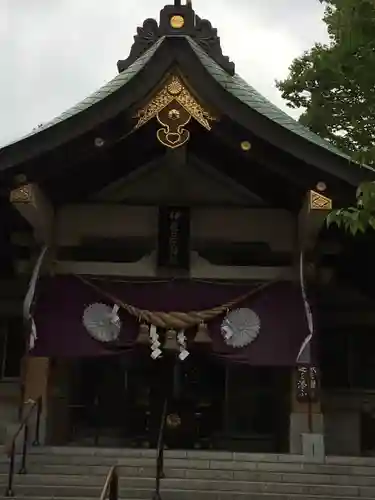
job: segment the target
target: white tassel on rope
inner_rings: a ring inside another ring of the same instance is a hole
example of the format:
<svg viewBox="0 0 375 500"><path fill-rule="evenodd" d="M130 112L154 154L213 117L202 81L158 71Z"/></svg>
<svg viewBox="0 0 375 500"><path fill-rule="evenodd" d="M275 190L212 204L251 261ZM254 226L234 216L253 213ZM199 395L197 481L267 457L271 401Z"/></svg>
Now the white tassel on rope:
<svg viewBox="0 0 375 500"><path fill-rule="evenodd" d="M151 355L152 359L156 360L158 358L162 355L162 351L160 350L160 346L161 344L159 340L159 336L157 332L157 329L155 325L151 325L149 333L150 337L151 347Z"/></svg>
<svg viewBox="0 0 375 500"><path fill-rule="evenodd" d="M183 330L180 330L177 336L177 340L179 345L180 351L179 356L178 356L181 361L183 361L188 357L190 353L187 351L186 346L186 338L185 334Z"/></svg>

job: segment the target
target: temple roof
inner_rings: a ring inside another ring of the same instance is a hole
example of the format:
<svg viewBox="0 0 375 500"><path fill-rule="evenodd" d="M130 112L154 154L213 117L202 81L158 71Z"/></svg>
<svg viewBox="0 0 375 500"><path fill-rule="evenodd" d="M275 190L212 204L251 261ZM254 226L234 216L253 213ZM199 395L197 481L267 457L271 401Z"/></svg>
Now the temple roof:
<svg viewBox="0 0 375 500"><path fill-rule="evenodd" d="M188 41L191 47L209 73L223 88L252 109L303 138L349 160L347 155L294 119L263 96L237 74L231 75L222 68L189 36L184 36ZM38 133L63 121L68 119L94 105L127 84L132 78L138 74L154 55L165 39L163 36L155 42L152 46L133 63L96 91L56 117L40 126L21 138L21 140Z"/></svg>
<svg viewBox="0 0 375 500"><path fill-rule="evenodd" d="M198 61L206 79L210 78L241 105L240 113L235 110L235 102L227 104L227 110L232 106L231 117L243 127L253 123L251 132L265 140L271 140L275 146L284 148L284 142L287 153L318 166L333 175L337 175L353 186L370 174L372 179L374 169L359 169L357 165L353 164L348 156L295 120L264 97L235 73L235 65L222 52L219 36L209 21L200 19L193 10L190 4L182 5L176 0L174 5L168 5L161 11L159 25L154 19L147 19L138 30L128 58L118 62L119 74L93 94L50 121L36 128L29 134L3 147L0 151L0 172L34 159L38 156L79 136L119 113L124 102L123 95L133 80L137 79L137 90L129 89L129 93L139 94L142 101L150 92L150 83L142 84L142 74L155 61L162 61L168 50L169 57L169 70L172 65L182 68L183 74L193 81L196 77L197 67L192 67ZM204 93L206 85L203 81L200 89L194 88L198 94ZM122 104L114 106L113 99L117 94ZM159 79L151 83L156 87L160 85L161 73ZM221 102L219 97L212 105L217 108ZM252 113L245 117L244 106ZM260 124L255 124L254 117L263 120ZM51 130L50 136L45 139L43 134ZM316 148L301 152L310 145ZM105 106L108 112L104 112L99 106ZM166 67L159 72L168 71L167 63ZM145 87L143 94L139 88ZM297 144L288 146L286 142ZM95 120L91 119L95 111ZM325 151L329 156L321 155ZM189 47L190 54L185 54ZM313 159L316 152L317 160Z"/></svg>
<svg viewBox="0 0 375 500"><path fill-rule="evenodd" d="M123 72L119 73L118 75L87 97L59 115L49 121L42 124L24 136L11 142L4 146L5 147L39 133L55 125L68 119L101 101L116 91L121 87L125 86L148 62L155 53L164 39L160 39L148 50Z"/></svg>

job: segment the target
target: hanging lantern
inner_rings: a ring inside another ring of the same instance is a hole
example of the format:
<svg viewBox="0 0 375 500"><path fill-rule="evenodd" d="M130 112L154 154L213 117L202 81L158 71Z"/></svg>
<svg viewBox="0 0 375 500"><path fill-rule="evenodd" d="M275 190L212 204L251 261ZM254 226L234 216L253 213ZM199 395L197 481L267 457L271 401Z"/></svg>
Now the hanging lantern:
<svg viewBox="0 0 375 500"><path fill-rule="evenodd" d="M199 325L197 331L194 341L196 343L203 344L207 344L212 342L212 340L208 333L208 329L206 324L203 320Z"/></svg>
<svg viewBox="0 0 375 500"><path fill-rule="evenodd" d="M177 336L176 331L172 329L168 329L166 333L166 339L164 344L164 348L167 350L172 351L177 351L179 350L179 346L177 340Z"/></svg>
<svg viewBox="0 0 375 500"><path fill-rule="evenodd" d="M136 342L139 344L149 344L150 342L149 336L150 332L149 326L145 323L141 323L139 329L139 333Z"/></svg>

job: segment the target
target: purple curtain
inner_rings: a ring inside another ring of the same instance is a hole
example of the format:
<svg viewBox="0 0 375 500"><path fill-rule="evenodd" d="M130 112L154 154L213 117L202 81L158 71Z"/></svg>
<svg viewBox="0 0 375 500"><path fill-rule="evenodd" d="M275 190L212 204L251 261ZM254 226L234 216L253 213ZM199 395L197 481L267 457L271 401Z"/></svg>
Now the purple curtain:
<svg viewBox="0 0 375 500"><path fill-rule="evenodd" d="M308 332L299 285L288 282L278 282L250 297L236 307L251 307L258 315L261 323L260 332L256 340L245 348L236 349L226 346L221 335L220 326L224 315L208 323L209 331L212 338L212 353L229 360L255 365L272 366L294 366L299 349ZM32 354L36 356L77 357L90 357L114 354L113 350L91 338L82 323L82 318L85 307L93 302L101 302L113 306L103 293L97 291L74 276L57 276L41 280L38 290L34 317L36 322L38 338ZM232 300L257 287L257 284L229 284L189 281L151 282L147 283L103 280L95 279L94 283L104 291L108 292L124 302L143 309L165 311L185 311L209 309ZM122 327L120 341L121 347L133 348L139 331L139 324L136 319L120 309Z"/></svg>

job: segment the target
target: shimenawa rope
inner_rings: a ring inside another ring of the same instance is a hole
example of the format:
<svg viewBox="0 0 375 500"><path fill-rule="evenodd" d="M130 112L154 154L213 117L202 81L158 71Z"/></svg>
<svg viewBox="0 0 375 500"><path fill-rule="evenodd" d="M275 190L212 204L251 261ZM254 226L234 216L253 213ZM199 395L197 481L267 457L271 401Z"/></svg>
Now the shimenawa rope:
<svg viewBox="0 0 375 500"><path fill-rule="evenodd" d="M280 280L275 280L265 283L234 299L222 305L210 309L199 311L180 312L176 311L167 312L159 311L152 311L141 309L129 304L125 303L112 294L102 289L82 276L75 276L84 283L89 286L115 304L122 308L134 317L138 319L140 323L146 323L157 327L170 329L185 330L197 326L203 322L207 322L214 319L250 297L269 287Z"/></svg>

